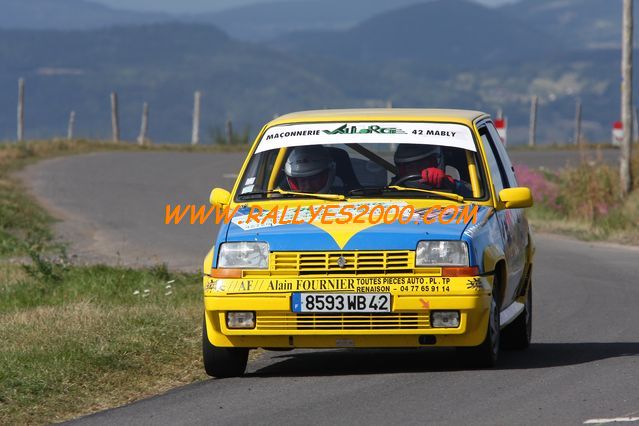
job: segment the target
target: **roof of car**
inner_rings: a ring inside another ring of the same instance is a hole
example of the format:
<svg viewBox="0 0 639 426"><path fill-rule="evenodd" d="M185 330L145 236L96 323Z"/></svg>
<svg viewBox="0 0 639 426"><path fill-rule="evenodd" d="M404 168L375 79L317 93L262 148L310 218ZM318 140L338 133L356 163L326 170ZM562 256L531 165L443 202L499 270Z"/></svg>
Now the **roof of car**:
<svg viewBox="0 0 639 426"><path fill-rule="evenodd" d="M435 121L464 122L468 124L482 117L487 116L484 112L468 110L446 109L371 108L366 108L362 109L330 109L303 111L286 114L276 118L268 124L273 125L288 123L307 122L350 121Z"/></svg>

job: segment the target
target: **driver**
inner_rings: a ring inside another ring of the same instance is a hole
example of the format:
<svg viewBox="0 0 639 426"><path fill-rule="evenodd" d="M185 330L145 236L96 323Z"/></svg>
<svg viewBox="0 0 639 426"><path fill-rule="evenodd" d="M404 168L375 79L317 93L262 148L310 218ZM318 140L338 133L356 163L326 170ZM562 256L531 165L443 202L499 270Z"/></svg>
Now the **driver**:
<svg viewBox="0 0 639 426"><path fill-rule="evenodd" d="M314 193L327 193L331 187L335 178L336 164L330 155L327 149L320 145L313 145L293 148L285 164L284 170L289 187L295 191Z"/></svg>
<svg viewBox="0 0 639 426"><path fill-rule="evenodd" d="M398 170L397 179L408 176L415 175L416 180L412 182L408 182L406 186L428 189L440 189L454 192L464 197L472 197L472 189L468 183L454 179L445 173L445 168L442 147L435 145L413 144L400 144L394 154L394 161ZM417 179L420 175L422 179Z"/></svg>

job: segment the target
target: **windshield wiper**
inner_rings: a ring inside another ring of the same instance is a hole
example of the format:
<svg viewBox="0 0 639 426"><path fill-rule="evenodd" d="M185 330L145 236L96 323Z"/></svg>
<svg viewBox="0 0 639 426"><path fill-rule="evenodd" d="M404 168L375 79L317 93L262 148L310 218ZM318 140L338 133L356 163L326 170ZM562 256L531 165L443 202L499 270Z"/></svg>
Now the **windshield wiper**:
<svg viewBox="0 0 639 426"><path fill-rule="evenodd" d="M239 195L238 198L244 198L245 196L262 195L266 195L275 194L296 196L303 197L308 197L321 199L336 200L344 200L347 198L343 195L337 194L330 194L310 193L291 191L287 191L279 189L274 189L267 191L255 191L244 193Z"/></svg>
<svg viewBox="0 0 639 426"><path fill-rule="evenodd" d="M349 191L348 196L359 195L371 195L380 194L393 191L403 191L418 192L436 196L441 198L448 199L459 202L463 202L465 198L460 195L446 192L416 188L406 187L394 185L389 185L389 186L369 188L360 188Z"/></svg>
<svg viewBox="0 0 639 426"><path fill-rule="evenodd" d="M436 195L441 197L459 202L464 202L464 197L460 195L452 193L440 191L422 189L420 188L415 188L405 187L394 185L392 185L387 187L393 189L400 191L414 191L426 193Z"/></svg>

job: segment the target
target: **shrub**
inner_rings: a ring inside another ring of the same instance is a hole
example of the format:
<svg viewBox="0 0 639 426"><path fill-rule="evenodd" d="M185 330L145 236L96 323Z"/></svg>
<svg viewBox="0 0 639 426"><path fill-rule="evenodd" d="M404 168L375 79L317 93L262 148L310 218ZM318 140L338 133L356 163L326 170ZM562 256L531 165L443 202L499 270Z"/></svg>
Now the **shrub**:
<svg viewBox="0 0 639 426"><path fill-rule="evenodd" d="M558 184L548 179L542 172L534 170L524 165L515 165L515 171L519 186L530 187L535 204L539 204L544 207L549 208L554 211L560 211L561 209L557 201L560 194Z"/></svg>
<svg viewBox="0 0 639 426"><path fill-rule="evenodd" d="M515 166L518 183L531 189L535 203L532 213L539 220L557 219L569 222L581 222L591 227L590 234L596 238L606 237L612 233L632 233L639 230L639 208L633 207L639 194L637 188L625 201L621 195L619 173L615 166L583 161L581 165L573 168L565 168L558 172L552 172L545 170L534 170L522 165ZM639 151L633 158L633 172L639 174ZM634 180L638 181L638 176L634 174Z"/></svg>
<svg viewBox="0 0 639 426"><path fill-rule="evenodd" d="M559 176L560 180L560 195L558 199L562 212L569 218L577 218L593 222L605 217L622 203L619 181L619 175L617 171L608 165L600 165L592 166L584 164L576 168L563 169Z"/></svg>

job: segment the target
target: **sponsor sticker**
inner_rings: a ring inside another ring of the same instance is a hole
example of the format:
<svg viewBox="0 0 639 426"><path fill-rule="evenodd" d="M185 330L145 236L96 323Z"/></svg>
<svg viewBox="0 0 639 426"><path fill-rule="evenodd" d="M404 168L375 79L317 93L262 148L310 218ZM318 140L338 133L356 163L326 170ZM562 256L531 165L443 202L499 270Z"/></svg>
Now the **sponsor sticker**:
<svg viewBox="0 0 639 426"><path fill-rule="evenodd" d="M326 145L355 143L360 144L417 144L436 145L460 148L475 152L477 150L469 127L460 124L444 123L380 122L364 122L342 123L320 123L281 125L272 127L267 130L260 141L255 153L279 148L322 144Z"/></svg>
<svg viewBox="0 0 639 426"><path fill-rule="evenodd" d="M205 293L210 294L221 292L235 293L286 292L332 291L362 293L413 293L418 292L423 293L442 294L451 293L451 278L445 277L399 276L391 277L360 277L338 278L287 278L221 279L211 280L205 287Z"/></svg>

